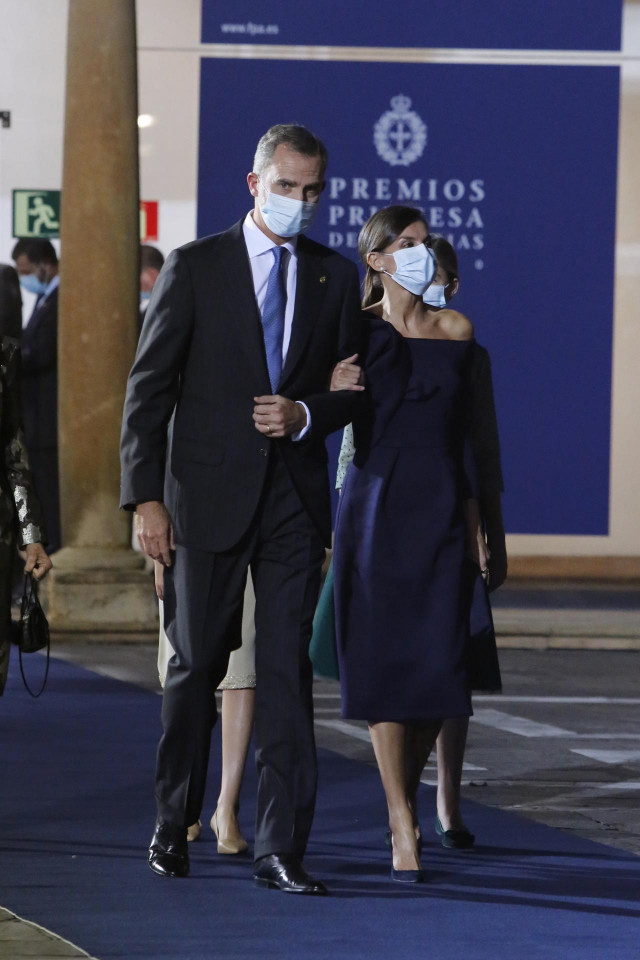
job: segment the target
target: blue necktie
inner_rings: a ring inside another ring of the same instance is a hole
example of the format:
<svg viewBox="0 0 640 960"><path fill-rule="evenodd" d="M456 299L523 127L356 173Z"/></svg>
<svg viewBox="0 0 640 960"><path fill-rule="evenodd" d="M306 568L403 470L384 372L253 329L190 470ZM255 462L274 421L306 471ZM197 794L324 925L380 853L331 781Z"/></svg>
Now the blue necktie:
<svg viewBox="0 0 640 960"><path fill-rule="evenodd" d="M284 246L275 246L272 250L274 258L274 263L269 274L266 294L262 314L262 323L268 370L272 390L275 394L279 383L282 369L282 352L286 303L287 297L282 267L285 250Z"/></svg>

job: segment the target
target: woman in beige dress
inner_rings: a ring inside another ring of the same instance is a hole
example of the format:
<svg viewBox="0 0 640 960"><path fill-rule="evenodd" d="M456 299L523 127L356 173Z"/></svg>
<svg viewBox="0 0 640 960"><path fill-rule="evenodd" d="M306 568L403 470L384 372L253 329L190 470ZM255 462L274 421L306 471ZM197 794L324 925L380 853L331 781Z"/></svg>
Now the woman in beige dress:
<svg viewBox="0 0 640 960"><path fill-rule="evenodd" d="M220 793L216 807L209 824L217 838L217 849L219 854L241 854L249 848L241 832L237 818L239 798L253 724L256 679L255 666L255 629L254 624L255 602L252 580L249 573L245 593L242 626L242 645L231 653L227 673L218 689L222 691L221 725L222 729L222 764ZM163 567L157 560L154 565L156 589L160 606L160 626L158 664L160 683L164 686L168 661L174 652L163 628ZM187 839L191 841L197 840L201 833L201 821L188 827Z"/></svg>

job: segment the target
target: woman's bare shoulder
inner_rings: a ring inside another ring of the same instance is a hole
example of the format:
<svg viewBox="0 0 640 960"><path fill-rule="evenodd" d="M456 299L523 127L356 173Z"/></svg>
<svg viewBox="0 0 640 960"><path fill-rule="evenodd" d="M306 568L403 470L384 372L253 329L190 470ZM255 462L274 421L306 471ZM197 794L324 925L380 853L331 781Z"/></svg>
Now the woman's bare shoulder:
<svg viewBox="0 0 640 960"><path fill-rule="evenodd" d="M461 313L457 311L444 308L438 312L438 324L443 332L451 339L460 340L471 340L474 336L474 330L471 321Z"/></svg>

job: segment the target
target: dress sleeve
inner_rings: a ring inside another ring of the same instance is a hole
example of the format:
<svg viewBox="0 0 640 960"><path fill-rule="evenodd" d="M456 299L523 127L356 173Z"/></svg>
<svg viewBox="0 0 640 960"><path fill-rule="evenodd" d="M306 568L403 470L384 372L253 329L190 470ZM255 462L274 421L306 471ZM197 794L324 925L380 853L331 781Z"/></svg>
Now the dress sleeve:
<svg viewBox="0 0 640 960"><path fill-rule="evenodd" d="M338 461L338 465L335 484L336 490L341 490L343 485L347 470L355 455L355 448L353 428L353 424L349 424L344 428L342 441Z"/></svg>
<svg viewBox="0 0 640 960"><path fill-rule="evenodd" d="M473 359L477 345L473 340L464 365L462 386L460 398L458 443L459 441L458 478L459 489L463 499L478 499L479 493L478 472L474 446L472 440L474 412L474 395L472 386L473 368Z"/></svg>
<svg viewBox="0 0 640 960"><path fill-rule="evenodd" d="M344 427L346 423L354 419L366 404L364 393L346 390L330 391L327 383L327 388L321 393L295 398L305 403L309 411L314 435L324 437ZM335 345L336 349L332 367L341 359L353 353L361 354L364 331L360 307L360 289L357 269L353 263L345 261L341 283L341 305L338 323L338 338Z"/></svg>
<svg viewBox="0 0 640 960"><path fill-rule="evenodd" d="M4 338L1 345L3 392L2 422L0 426L0 441L5 475L13 498L17 515L20 545L24 546L30 543L46 542L41 507L36 495L24 440L21 418L19 392L19 350L16 343Z"/></svg>
<svg viewBox="0 0 640 960"><path fill-rule="evenodd" d="M470 430L470 438L477 470L479 491L481 496L489 496L502 493L504 488L498 427L495 405L490 356L485 348L476 344L472 356L470 376L471 409Z"/></svg>
<svg viewBox="0 0 640 960"><path fill-rule="evenodd" d="M364 399L361 409L353 421L354 433L355 457L366 456L366 452L376 440L385 424L403 398L410 373L410 361L404 338L395 331L391 324L372 314L365 311L363 317L365 326L364 345L362 356L366 391L357 395Z"/></svg>

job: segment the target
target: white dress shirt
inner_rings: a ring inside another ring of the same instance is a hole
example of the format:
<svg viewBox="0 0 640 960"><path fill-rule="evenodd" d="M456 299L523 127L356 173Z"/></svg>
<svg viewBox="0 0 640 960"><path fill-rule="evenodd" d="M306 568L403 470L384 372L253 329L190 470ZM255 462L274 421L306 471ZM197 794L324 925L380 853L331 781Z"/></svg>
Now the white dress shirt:
<svg viewBox="0 0 640 960"><path fill-rule="evenodd" d="M266 236L255 223L251 211L246 216L243 226L243 232L250 262L257 305L262 317L266 295L269 275L274 264L273 248L278 246ZM291 337L297 282L297 236L281 245L288 251L288 256L282 260L285 274L287 302L285 312L282 351L282 363L284 368ZM311 417L307 406L301 401L296 401L304 407L307 417L307 425L300 431L292 435L292 440L299 440L307 433L311 425Z"/></svg>

